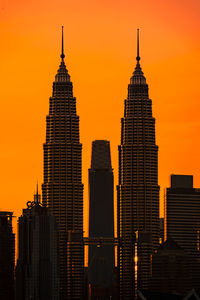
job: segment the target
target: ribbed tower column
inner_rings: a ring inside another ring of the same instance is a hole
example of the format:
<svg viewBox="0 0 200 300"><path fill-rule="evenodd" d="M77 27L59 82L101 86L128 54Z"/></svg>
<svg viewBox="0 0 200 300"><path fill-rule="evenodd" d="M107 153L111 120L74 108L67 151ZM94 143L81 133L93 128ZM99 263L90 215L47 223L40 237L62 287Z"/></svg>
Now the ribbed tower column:
<svg viewBox="0 0 200 300"><path fill-rule="evenodd" d="M53 84L53 94L50 100L49 114L46 120L46 142L44 145L44 182L42 187L43 195L43 203L48 206L52 214L56 216L58 226L59 236L60 275L61 299L67 299L67 286L70 287L70 299L82 299L83 285L83 273L84 261L81 249L80 259L74 262L80 265L75 268L83 271L76 273L76 279L72 276L67 278L67 257L66 253L67 249L66 243L68 231L73 232L78 232L78 237L82 236L83 228L83 195L82 172L82 145L79 141L79 118L76 113L76 98L73 97L73 88L72 83L64 62L63 39L62 33L62 47L61 62ZM77 292L72 296L74 290Z"/></svg>
<svg viewBox="0 0 200 300"><path fill-rule="evenodd" d="M118 236L120 243L118 254L119 279L120 283L120 300L126 300L134 299L134 286L141 288L148 288L148 280L150 273L150 254L158 247L159 223L159 197L158 174L158 148L155 143L155 120L152 116L152 103L148 95L148 86L145 78L140 66L139 47L139 34L138 36L138 44L137 63L128 87L128 96L124 103L124 116L121 120L121 144L118 148L119 152L119 185L117 186L118 200ZM135 261L137 261L137 274L135 274Z"/></svg>

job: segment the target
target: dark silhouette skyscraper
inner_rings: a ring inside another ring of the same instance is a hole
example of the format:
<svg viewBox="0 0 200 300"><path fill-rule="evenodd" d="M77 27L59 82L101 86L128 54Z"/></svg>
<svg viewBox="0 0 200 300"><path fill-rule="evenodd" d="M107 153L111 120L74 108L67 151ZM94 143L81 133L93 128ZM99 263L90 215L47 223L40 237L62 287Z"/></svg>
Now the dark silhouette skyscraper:
<svg viewBox="0 0 200 300"><path fill-rule="evenodd" d="M171 238L162 243L157 250L152 256L152 272L151 285L150 290L159 292L168 293L176 293L181 295L185 295L189 291L191 290L191 279L189 259L189 255Z"/></svg>
<svg viewBox="0 0 200 300"><path fill-rule="evenodd" d="M12 229L12 217L13 213L11 212L0 211L0 299L7 300L13 300L14 298L14 275L15 255L15 236Z"/></svg>
<svg viewBox="0 0 200 300"><path fill-rule="evenodd" d="M16 272L16 300L59 300L59 279L58 256L58 234L56 222L56 218L50 214L49 209L40 203L40 196L37 192L34 196L34 201L27 202L27 208L23 210L23 214L19 217L18 224L18 258Z"/></svg>
<svg viewBox="0 0 200 300"><path fill-rule="evenodd" d="M166 189L165 202L165 239L173 238L177 244L185 250L190 259L192 280L192 287L198 289L200 280L200 188L193 188L193 176L189 175L171 175L171 187Z"/></svg>
<svg viewBox="0 0 200 300"><path fill-rule="evenodd" d="M89 247L88 274L90 299L110 299L113 295L115 259L114 250L114 243L106 244L106 239L114 239L114 224L113 189L113 172L111 164L110 147L110 142L103 140L97 140L92 142L92 156L91 167L89 170L89 238L95 240L101 240L101 243L97 244L91 244Z"/></svg>
<svg viewBox="0 0 200 300"><path fill-rule="evenodd" d="M84 286L83 278L84 266L83 252L81 250L80 259L75 261L75 263L80 264L70 271L77 270L76 276L69 273L67 263L67 243L68 231L73 232L80 237L83 233L83 195L82 172L82 145L79 141L79 118L76 112L76 99L73 95L73 86L64 62L63 35L62 30L62 45L61 62L53 84L53 94L50 98L49 114L46 120L46 142L44 145L44 182L42 187L43 195L43 203L47 205L53 215L56 216L59 234L59 249L60 271L60 287L61 299L82 299L82 295Z"/></svg>
<svg viewBox="0 0 200 300"><path fill-rule="evenodd" d="M137 53L137 63L128 87L128 96L124 103L124 116L121 120L121 144L119 147L119 184L117 187L118 199L118 236L120 243L118 254L118 261L120 288L120 299L134 299L134 292L135 284L137 283L138 288L147 289L148 285L150 273L150 254L158 247L159 241L159 197L158 174L158 147L155 142L155 120L152 116L152 102L149 98L148 93L148 86L140 65L139 46L139 30L138 30ZM135 237L137 243L134 245ZM137 263L135 267L134 259ZM136 278L134 275L136 270Z"/></svg>

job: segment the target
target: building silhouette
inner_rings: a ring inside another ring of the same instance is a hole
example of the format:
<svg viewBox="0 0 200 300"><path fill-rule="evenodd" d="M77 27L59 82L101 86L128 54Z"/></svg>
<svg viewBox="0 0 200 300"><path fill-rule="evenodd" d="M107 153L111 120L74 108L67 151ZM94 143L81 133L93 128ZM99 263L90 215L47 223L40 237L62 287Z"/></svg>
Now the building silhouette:
<svg viewBox="0 0 200 300"><path fill-rule="evenodd" d="M155 120L152 116L152 102L149 98L148 93L148 86L140 65L139 46L139 29L138 31L136 66L128 86L128 96L124 103L124 115L121 121L121 143L118 148L119 152L119 183L117 187L118 207L118 236L120 244L118 252L119 283L120 287L120 299L134 299L134 293L135 285L140 289L144 289L148 288L150 272L150 254L158 247L159 241L159 197L158 174L158 148L155 142Z"/></svg>
<svg viewBox="0 0 200 300"><path fill-rule="evenodd" d="M34 201L27 202L27 208L23 210L23 214L19 217L18 224L18 258L16 270L16 300L59 300L59 278L58 255L58 234L56 222L56 218L49 213L49 209L41 204L40 200L40 196L37 192L34 196Z"/></svg>
<svg viewBox="0 0 200 300"><path fill-rule="evenodd" d="M69 230L67 234L67 252L66 250L67 258L67 299L85 299L85 293L84 295L85 290L84 271L85 273L84 264L84 246L83 235L82 231L71 231Z"/></svg>
<svg viewBox="0 0 200 300"><path fill-rule="evenodd" d="M171 187L166 189L165 198L164 210L165 226L165 239L168 239L169 237L173 238L178 245L189 255L191 267L192 285L193 288L199 289L200 275L200 189L196 188L193 188L193 176L189 175L171 175Z"/></svg>
<svg viewBox="0 0 200 300"><path fill-rule="evenodd" d="M88 271L89 291L89 299L110 299L111 296L114 300L114 278L115 262L114 243L108 244L108 239L114 240L114 214L113 191L113 170L111 165L110 146L110 142L103 140L97 140L92 142L92 154L91 167L89 170L89 240L94 242L89 245Z"/></svg>
<svg viewBox="0 0 200 300"><path fill-rule="evenodd" d="M0 299L7 300L13 300L14 298L14 275L15 255L15 236L13 232L12 225L12 218L13 214L12 212L0 211Z"/></svg>
<svg viewBox="0 0 200 300"><path fill-rule="evenodd" d="M189 257L187 253L171 238L170 238L161 244L156 252L152 256L152 276L150 290L165 293L184 295L191 290L191 277Z"/></svg>
<svg viewBox="0 0 200 300"><path fill-rule="evenodd" d="M67 242L68 235L68 231L79 234L79 238L83 233L83 195L82 172L82 145L79 141L79 118L76 112L76 99L73 95L73 86L64 62L63 31L62 29L62 45L61 62L53 83L53 93L49 105L49 114L46 120L46 142L44 145L44 182L42 186L43 198L43 203L48 206L52 214L56 217L59 235L59 252L60 274L60 293L61 299L82 299L84 286L84 269L83 248L80 254L80 260L73 262L78 264L74 269L67 265L67 249L72 240ZM81 270L74 275L66 276L74 270ZM81 237L80 243L83 242Z"/></svg>

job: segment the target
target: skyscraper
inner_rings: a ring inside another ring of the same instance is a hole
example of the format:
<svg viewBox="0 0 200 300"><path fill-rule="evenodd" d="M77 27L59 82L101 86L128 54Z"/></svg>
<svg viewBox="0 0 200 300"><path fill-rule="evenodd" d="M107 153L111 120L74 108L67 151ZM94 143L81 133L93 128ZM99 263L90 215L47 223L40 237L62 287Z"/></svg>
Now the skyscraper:
<svg viewBox="0 0 200 300"><path fill-rule="evenodd" d="M40 196L37 192L34 196L34 201L27 202L27 208L23 210L23 214L19 217L18 224L18 258L16 272L16 282L17 300L25 300L29 299L34 300L59 300L59 279L58 256L58 234L56 222L56 218L49 213L49 209L40 203Z"/></svg>
<svg viewBox="0 0 200 300"><path fill-rule="evenodd" d="M46 142L44 145L44 182L42 187L43 193L43 203L48 206L52 214L56 217L59 235L59 249L60 271L60 291L62 300L72 296L67 296L67 286L69 286L68 280L70 280L70 288L77 292L73 299L81 299L84 286L83 277L83 272L75 274L76 276L67 276L67 233L68 231L79 232L79 236L83 234L83 195L82 172L82 145L79 141L79 118L76 112L76 99L73 95L73 86L64 62L63 29L62 32L62 45L61 62L53 84L53 94L50 98L49 114L46 120ZM75 261L84 268L84 260ZM80 269L80 266L74 269ZM78 281L79 284L77 289Z"/></svg>
<svg viewBox="0 0 200 300"><path fill-rule="evenodd" d="M115 266L114 243L109 244L105 242L108 238L114 240L114 215L113 192L113 170L111 165L110 146L110 142L103 140L97 140L92 142L92 156L91 167L89 170L89 239L99 240L98 244L91 244L89 247L88 272L89 285L90 289L89 291L90 299L110 299L110 297L114 297L114 272Z"/></svg>
<svg viewBox="0 0 200 300"><path fill-rule="evenodd" d="M193 188L193 176L189 175L171 175L171 187L166 189L165 202L165 216L165 239L168 239L169 237L173 238L178 245L184 249L189 256L191 265L192 285L193 288L199 288L200 276L200 188Z"/></svg>
<svg viewBox="0 0 200 300"><path fill-rule="evenodd" d="M191 290L191 278L189 260L189 256L171 237L169 239L162 243L157 250L152 256L152 271L151 286L150 290L159 292L168 293L175 293L179 294L184 295Z"/></svg>
<svg viewBox="0 0 200 300"><path fill-rule="evenodd" d="M150 270L150 254L158 247L159 239L159 197L158 174L158 147L155 142L155 120L152 116L152 102L149 98L148 93L148 86L140 65L139 46L139 31L138 29L136 66L128 86L128 96L124 103L124 116L121 120L121 144L118 148L119 152L119 183L117 187L118 205L118 236L120 244L118 252L118 260L120 291L120 299L134 299L135 280L137 281L138 287L144 289L148 288L148 281ZM136 243L137 248L135 250L135 238L137 238ZM135 279L134 272L137 271ZM134 259L137 264L135 267Z"/></svg>
<svg viewBox="0 0 200 300"><path fill-rule="evenodd" d="M12 219L13 213L11 212L0 211L0 299L9 300L13 300L14 298L14 275L15 255L15 236L13 232L12 225Z"/></svg>

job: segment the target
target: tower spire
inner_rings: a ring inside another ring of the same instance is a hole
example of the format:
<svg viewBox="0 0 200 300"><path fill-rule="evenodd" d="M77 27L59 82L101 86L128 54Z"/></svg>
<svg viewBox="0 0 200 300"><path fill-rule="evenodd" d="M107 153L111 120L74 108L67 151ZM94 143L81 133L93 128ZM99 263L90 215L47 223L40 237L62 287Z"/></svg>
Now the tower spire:
<svg viewBox="0 0 200 300"><path fill-rule="evenodd" d="M37 180L36 192L34 196L34 204L40 204L40 195L38 191L38 182Z"/></svg>
<svg viewBox="0 0 200 300"><path fill-rule="evenodd" d="M136 59L138 63L140 61L139 50L139 29L137 29L137 56Z"/></svg>
<svg viewBox="0 0 200 300"><path fill-rule="evenodd" d="M130 83L134 85L134 84L141 85L146 85L146 80L140 65L140 61L139 48L139 29L137 29L137 51L136 62L137 60L136 66L131 78Z"/></svg>
<svg viewBox="0 0 200 300"><path fill-rule="evenodd" d="M37 180L37 186L36 193L38 196L38 182Z"/></svg>
<svg viewBox="0 0 200 300"><path fill-rule="evenodd" d="M64 53L64 41L63 32L64 26L62 26L62 47L61 58L63 62L65 56Z"/></svg>
<svg viewBox="0 0 200 300"><path fill-rule="evenodd" d="M61 62L59 68L55 77L55 82L70 82L70 75L68 73L68 69L67 71L66 66L64 60L65 56L64 51L64 26L62 26L62 31L61 48L61 53L60 58L61 56Z"/></svg>

